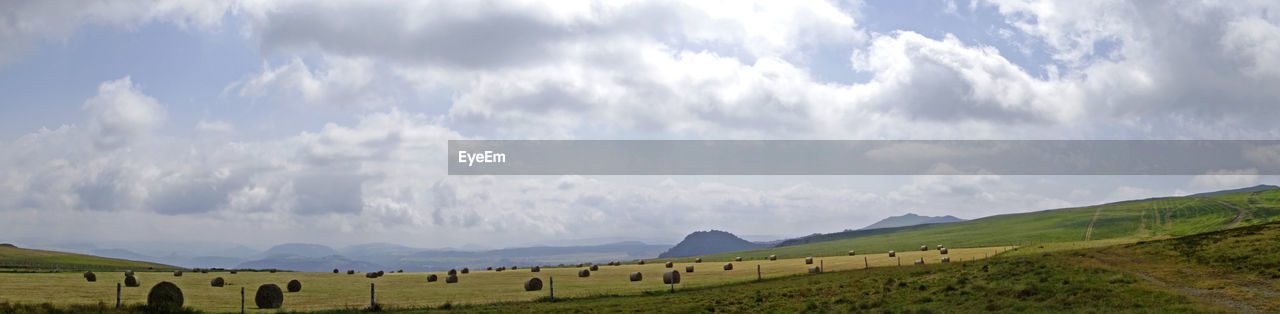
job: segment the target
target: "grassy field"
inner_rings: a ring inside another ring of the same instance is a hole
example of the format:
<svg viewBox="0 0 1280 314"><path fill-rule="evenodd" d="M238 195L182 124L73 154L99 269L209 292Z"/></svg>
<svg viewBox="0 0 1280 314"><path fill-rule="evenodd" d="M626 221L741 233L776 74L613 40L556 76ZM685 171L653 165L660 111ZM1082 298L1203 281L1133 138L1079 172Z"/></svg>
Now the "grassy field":
<svg viewBox="0 0 1280 314"><path fill-rule="evenodd" d="M502 271L476 271L460 276L460 283L444 284L442 272L440 282L426 282L427 273L386 274L383 278L367 279L362 274L241 272L233 275L224 272L194 273L188 272L178 278L167 272L138 273L142 287L123 288L123 298L126 303L143 303L149 287L161 281L173 282L183 289L187 305L199 310L218 312L239 311L239 288L246 287L249 311L256 311L252 299L258 285L273 282L283 287L289 280L298 279L304 284L302 292L286 294L284 309L303 311L358 308L368 306L370 283L375 283L377 302L393 308L473 304L500 302L527 301L548 296L549 290L526 292L521 288L525 279L536 276L547 282L554 277L556 297L584 297L596 295L631 295L671 289L662 283L661 272L668 270L660 262L643 265L602 266L586 278L576 277L579 268L545 268L537 274L524 269ZM899 253L897 259L884 255L815 257L813 265L807 265L800 259L762 260L735 262L733 271L722 270L723 262L683 263L674 266L681 271L682 281L675 289L680 290L752 281L757 279L757 264L764 279L807 273L809 266L823 265L827 271L896 266L900 262L910 268L913 261L922 258L928 264L937 264L943 256L948 256L954 261L980 259L1011 248L986 248L956 249L944 255L935 250L924 252L916 251ZM115 285L124 278L120 272L100 272L97 282L86 282L79 273L16 273L0 275L0 302L27 304L51 303L56 306L103 303L114 304ZM227 280L226 287L210 287L209 280L220 276ZM630 282L627 275L632 272L641 272L645 279L639 282ZM683 272L685 265L695 265L695 273Z"/></svg>
<svg viewBox="0 0 1280 314"><path fill-rule="evenodd" d="M1242 226L1261 224L1280 220L1280 188L1266 191L1237 193L1208 197L1178 197L1124 202L1085 207L1060 209L1017 214L1001 215L954 223L925 225L885 229L850 231L788 241L789 245L766 249L697 256L706 260L727 260L740 256L746 258L760 258L773 254L783 257L837 255L850 250L879 253L891 250L902 251L917 250L920 246L941 244L952 247L1025 246L1053 243L1075 243L1080 246L1097 246L1077 242L1101 241L1106 244L1122 243L1181 236L1219 230L1235 225ZM677 261L691 260L695 257L669 259Z"/></svg>
<svg viewBox="0 0 1280 314"><path fill-rule="evenodd" d="M113 270L117 271L128 270L173 270L178 268L174 266L152 263L99 257L87 255L50 251L19 248L0 244L0 272L45 272L59 269L72 271L95 270Z"/></svg>

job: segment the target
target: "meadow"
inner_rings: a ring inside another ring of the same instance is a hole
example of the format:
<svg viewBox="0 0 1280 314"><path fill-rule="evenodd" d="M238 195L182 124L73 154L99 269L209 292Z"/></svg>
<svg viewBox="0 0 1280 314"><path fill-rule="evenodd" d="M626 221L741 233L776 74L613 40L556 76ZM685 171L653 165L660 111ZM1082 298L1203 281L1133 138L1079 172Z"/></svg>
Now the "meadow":
<svg viewBox="0 0 1280 314"><path fill-rule="evenodd" d="M668 270L662 263L651 262L641 266L633 263L616 266L602 265L588 277L577 277L578 267L543 268L537 274L525 268L502 271L473 270L468 274L459 274L459 283L447 284L443 282L444 273L389 273L380 278L369 279L360 273L349 275L345 273L257 272L212 272L206 273L186 272L178 278L170 272L138 272L141 287L124 287L121 295L125 304L145 303L148 288L161 281L173 282L182 288L187 306L198 310L214 312L238 312L240 308L240 288L244 286L247 300L246 309L251 312L259 311L253 303L254 290L261 284L272 283L282 286L290 280L297 279L303 283L303 291L285 294L283 310L307 311L368 308L370 283L374 284L377 303L389 308L417 308L536 300L550 296L550 281L554 279L555 297L560 298L576 298L600 295L633 295L648 292L668 291L671 287L662 283L661 273ZM936 250L899 252L894 259L880 253L852 256L815 257L812 265L805 264L802 258L734 262L733 270L722 270L724 262L676 263L673 269L681 271L682 282L674 287L677 291L757 280L757 264L763 278L775 278L807 273L810 266L824 265L826 272L893 266L914 267L913 260L923 259L927 265L940 263L941 257L948 256L955 262L979 259L1011 249L1007 247L950 249L945 256ZM0 302L27 304L49 303L58 306L101 303L114 305L116 284L124 278L122 272L97 272L98 282L86 282L78 271L57 273L0 273ZM544 290L527 292L522 289L523 281L531 277L540 277L544 282ZM228 283L223 287L211 287L210 279L222 276ZM630 272L641 272L644 280L637 282L628 281ZM440 275L440 282L427 282L428 274ZM686 265L696 266L693 273L683 272Z"/></svg>

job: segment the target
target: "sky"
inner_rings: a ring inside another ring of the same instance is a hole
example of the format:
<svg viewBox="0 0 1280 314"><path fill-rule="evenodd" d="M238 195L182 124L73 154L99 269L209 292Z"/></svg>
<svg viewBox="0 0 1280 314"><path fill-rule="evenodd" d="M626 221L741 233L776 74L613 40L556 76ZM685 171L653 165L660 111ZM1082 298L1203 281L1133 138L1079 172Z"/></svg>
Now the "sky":
<svg viewBox="0 0 1280 314"><path fill-rule="evenodd" d="M672 244L693 230L721 229L762 240L863 227L887 216L911 213L969 218L1280 182L1256 171L1227 169L1193 176L448 176L443 157L449 139L1280 139L1280 2L1270 1L674 1L143 1L0 1L0 219L0 238L20 243L98 242L231 243L262 249L279 243L302 242L339 246L380 241L424 248L551 245L625 239Z"/></svg>

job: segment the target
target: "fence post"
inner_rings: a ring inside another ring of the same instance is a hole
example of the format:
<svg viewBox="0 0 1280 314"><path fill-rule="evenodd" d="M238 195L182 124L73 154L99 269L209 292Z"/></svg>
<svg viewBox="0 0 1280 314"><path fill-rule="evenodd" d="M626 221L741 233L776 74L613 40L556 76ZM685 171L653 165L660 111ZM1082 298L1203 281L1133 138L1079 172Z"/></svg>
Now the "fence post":
<svg viewBox="0 0 1280 314"><path fill-rule="evenodd" d="M370 283L370 310L374 310L376 307L375 298L374 283Z"/></svg>
<svg viewBox="0 0 1280 314"><path fill-rule="evenodd" d="M864 254L864 269L867 268L869 268L869 262L866 256Z"/></svg>
<svg viewBox="0 0 1280 314"><path fill-rule="evenodd" d="M554 302L555 301L554 294L554 278L549 276L549 284L550 296L550 300Z"/></svg>
<svg viewBox="0 0 1280 314"><path fill-rule="evenodd" d="M899 255L897 258L897 262L898 266L901 266L901 258Z"/></svg>
<svg viewBox="0 0 1280 314"><path fill-rule="evenodd" d="M757 264L757 273L758 277L757 280L760 281L762 280L761 267L761 265L759 264Z"/></svg>
<svg viewBox="0 0 1280 314"><path fill-rule="evenodd" d="M120 307L121 303L121 284L119 283L117 283L117 294L116 303L115 307L118 309Z"/></svg>
<svg viewBox="0 0 1280 314"><path fill-rule="evenodd" d="M820 259L820 272L825 271L824 260Z"/></svg>

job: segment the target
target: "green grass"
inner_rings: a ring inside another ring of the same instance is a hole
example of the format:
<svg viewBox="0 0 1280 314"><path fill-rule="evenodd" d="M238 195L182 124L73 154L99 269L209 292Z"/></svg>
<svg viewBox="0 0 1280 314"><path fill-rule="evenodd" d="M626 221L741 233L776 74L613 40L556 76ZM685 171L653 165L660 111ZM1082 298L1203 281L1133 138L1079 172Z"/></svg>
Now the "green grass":
<svg viewBox="0 0 1280 314"><path fill-rule="evenodd" d="M669 259L664 260L685 261L700 257L708 261L721 261L741 257L749 259L761 259L773 254L783 257L793 257L839 255L850 250L868 253L878 253L894 250L900 252L918 250L921 245L933 246L939 244L949 247L1021 246L1036 244L1084 241L1092 220L1094 228L1088 240L1107 243L1128 242L1173 237L1221 230L1231 225L1238 213L1236 209L1222 203L1247 209L1246 217L1238 226L1254 225L1280 220L1280 188L1259 192L1246 192L1207 197L1179 197L1123 202L1076 208L1068 208L1025 213L992 216L963 222L912 226L897 228L849 231L815 236L786 242L782 246L765 249Z"/></svg>
<svg viewBox="0 0 1280 314"><path fill-rule="evenodd" d="M0 246L0 271L15 272L41 272L57 270L74 271L92 270L97 271L121 271L125 270L146 271L172 271L180 268L173 266L154 263L125 260L61 252L19 248L10 246Z"/></svg>

